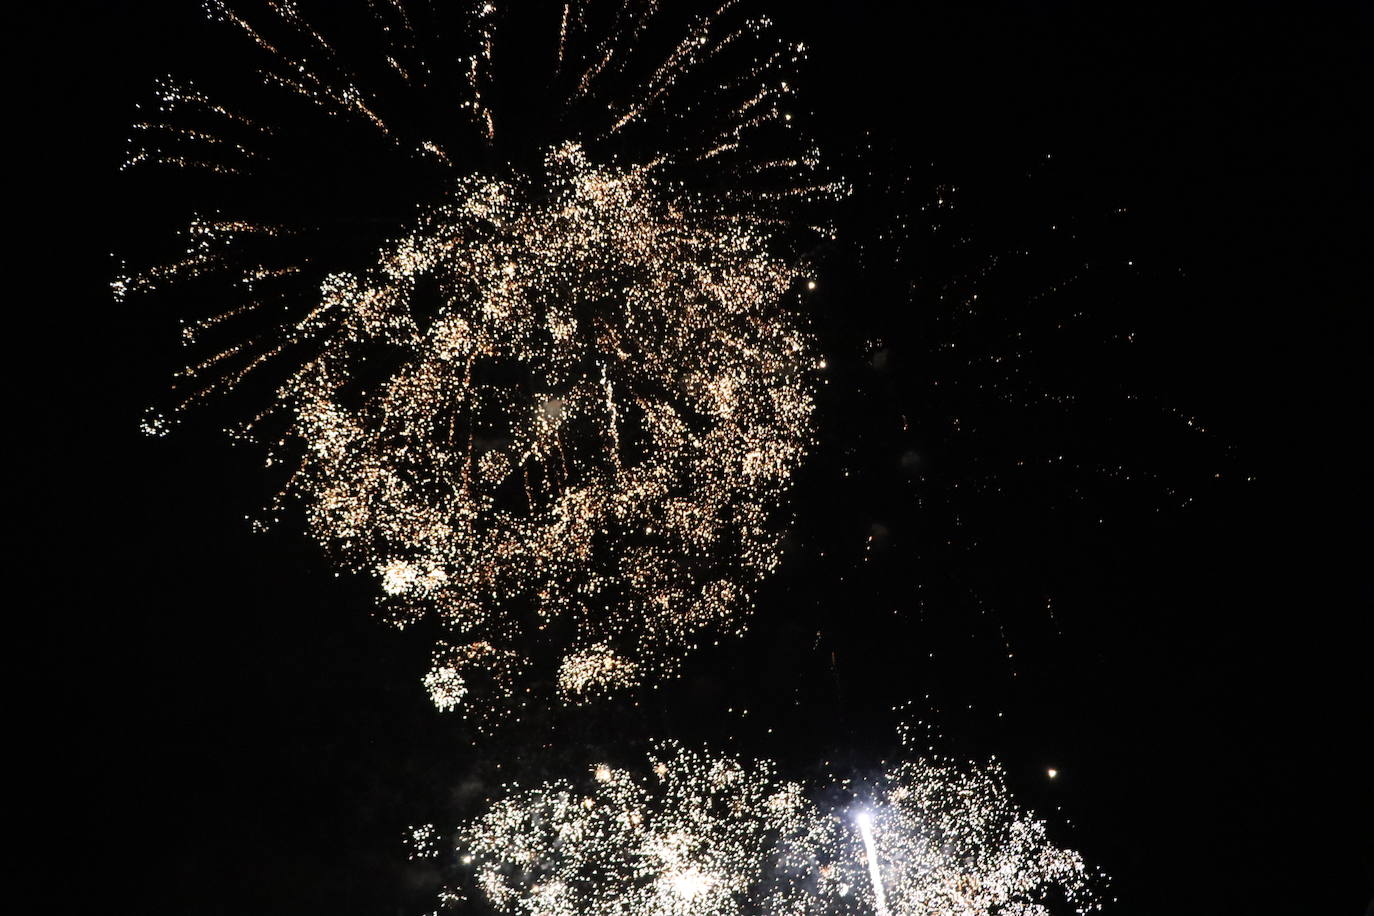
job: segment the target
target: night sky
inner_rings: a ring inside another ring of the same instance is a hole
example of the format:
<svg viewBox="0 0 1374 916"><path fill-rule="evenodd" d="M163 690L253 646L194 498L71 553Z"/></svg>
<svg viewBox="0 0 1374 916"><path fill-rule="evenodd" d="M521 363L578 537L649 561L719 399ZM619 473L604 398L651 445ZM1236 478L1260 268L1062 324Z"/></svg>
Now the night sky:
<svg viewBox="0 0 1374 916"><path fill-rule="evenodd" d="M34 843L60 862L43 910L199 914L419 914L434 897L437 867L406 862L405 828L462 817L501 779L575 772L596 759L631 760L656 736L778 759L789 775L869 771L894 753L899 720L929 723L944 754L1002 760L1021 799L1051 820L1056 836L1110 875L1109 914L1360 914L1374 893L1371 685L1367 449L1356 445L1369 414L1367 302L1354 282L1369 245L1351 212L1369 197L1368 147L1355 142L1367 114L1370 9L1363 4L767 3L783 31L810 46L799 93L812 134L856 189L834 216L840 236L814 252L818 290L807 301L827 366L819 400L818 440L790 501L796 518L781 571L762 585L750 633L688 657L680 679L579 710L549 709L485 738L432 708L418 682L430 647L423 631L398 632L374 620L370 584L336 572L294 521L255 535L246 521L276 485L255 451L226 441L230 406L211 404L162 440L138 432L178 360L175 319L109 301L110 250L138 243L170 200L143 200L119 175L130 122L156 76L188 65L231 66L236 47L186 3L65 4L20 27L24 78L12 81L11 144L29 146L38 180L26 251L10 264L22 279L8 306L21 315L11 448L27 459L11 485L12 616L26 618L13 692L42 812Z"/></svg>

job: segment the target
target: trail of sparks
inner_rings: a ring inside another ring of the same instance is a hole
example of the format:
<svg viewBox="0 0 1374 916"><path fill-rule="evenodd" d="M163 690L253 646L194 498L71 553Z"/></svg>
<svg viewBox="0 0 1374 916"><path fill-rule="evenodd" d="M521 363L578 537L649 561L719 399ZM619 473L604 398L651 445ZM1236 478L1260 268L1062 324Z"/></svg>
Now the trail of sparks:
<svg viewBox="0 0 1374 916"><path fill-rule="evenodd" d="M888 916L888 911L885 891L882 882L876 847L873 837L871 816L866 812L861 812L855 817L863 840L865 857L874 895L876 916Z"/></svg>

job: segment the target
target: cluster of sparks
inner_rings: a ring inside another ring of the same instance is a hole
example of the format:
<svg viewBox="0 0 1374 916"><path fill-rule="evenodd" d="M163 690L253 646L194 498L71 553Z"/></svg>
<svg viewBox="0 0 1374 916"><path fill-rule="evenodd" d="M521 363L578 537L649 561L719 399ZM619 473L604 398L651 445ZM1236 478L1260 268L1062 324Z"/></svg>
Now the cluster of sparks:
<svg viewBox="0 0 1374 916"><path fill-rule="evenodd" d="M743 630L753 585L779 565L788 485L811 440L813 347L791 304L809 282L778 236L790 223L779 207L840 191L818 178L815 150L762 155L748 141L761 131L790 132L785 69L801 49L771 39L767 20L732 18L734 3L695 21L662 61L646 70L635 56L658 11L656 2L623 2L612 15L610 36L591 40L592 3L568 2L558 23L554 82L564 87L570 136L550 140L535 168L467 168L454 141L408 136L386 116L387 93L368 91L343 54L295 3L266 2L266 26L217 0L207 10L247 35L268 60L261 82L335 120L351 120L440 172L432 197L356 268L327 271L301 252L313 236L326 245L331 227L279 225L218 215L191 220L185 254L115 280L115 296L217 282L237 292L227 308L185 325L185 342L227 341L198 354L180 374L175 408L150 414L144 430L161 436L187 407L275 371L272 403L235 432L268 445L270 463L291 471L271 514L278 516L288 495L301 498L310 532L344 567L376 578L379 603L398 625L432 615L448 628L424 683L437 707L489 713L508 706L534 668L569 701L666 675L701 636ZM222 105L197 89L168 81L160 90L161 121L140 122L128 166L162 165L225 176L252 176L254 161L270 159L275 126ZM498 154L501 114L487 98L502 10L483 2L467 10L462 90L474 148ZM439 86L407 3L367 4L388 42L388 77L421 98ZM719 113L693 132L677 127L701 101L686 95L698 70L745 45L769 41L740 75L714 83ZM600 151L638 130L645 146L631 157ZM608 74L626 80L641 73L624 99L605 97ZM235 335L280 308L290 320ZM713 189L693 189L693 170Z"/></svg>
<svg viewBox="0 0 1374 916"><path fill-rule="evenodd" d="M438 660L450 675L431 690L441 707L455 698L454 679L473 669L502 681L511 668L489 643L520 644L550 630L566 630L556 679L562 694L572 698L622 684L675 659L696 633L738 620L752 582L777 565L780 533L771 516L809 440L808 340L775 304L797 277L744 224L707 225L665 203L645 174L597 170L574 145L553 152L538 188L474 179L391 250L369 275L329 277L320 312L340 311L342 331L282 389L304 457L291 485L306 497L312 533L357 567L375 573L385 603L402 622L433 610L469 645ZM374 390L357 392L357 380L380 344L401 364ZM422 325L414 306L418 283L438 286L437 314Z"/></svg>
<svg viewBox="0 0 1374 916"><path fill-rule="evenodd" d="M654 751L644 774L597 764L581 782L555 781L529 791L515 788L457 831L454 850L466 884L497 911L520 916L725 916L748 913L788 916L832 914L919 914L933 916L1043 915L1058 900L1082 914L1098 907L1095 879L1076 852L1053 845L1044 823L1013 802L998 766L922 760L899 763L882 774L861 799L822 806L802 784L780 779L774 767L665 744ZM423 828L425 854L436 856L429 825ZM442 899L463 900L463 891L448 889Z"/></svg>

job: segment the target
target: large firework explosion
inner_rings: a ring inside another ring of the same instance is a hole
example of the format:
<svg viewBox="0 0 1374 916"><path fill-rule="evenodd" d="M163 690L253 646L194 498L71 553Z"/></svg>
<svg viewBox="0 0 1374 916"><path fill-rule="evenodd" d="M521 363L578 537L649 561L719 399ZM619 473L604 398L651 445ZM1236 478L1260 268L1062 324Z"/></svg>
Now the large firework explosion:
<svg viewBox="0 0 1374 916"><path fill-rule="evenodd" d="M859 793L852 783L818 793L833 800L821 804L804 785L779 778L774 766L665 744L653 751L643 774L599 763L580 781L551 781L531 790L510 786L481 814L459 828L451 850L440 844L433 824L414 831L416 855L452 857L461 878L440 897L449 904L480 899L497 912L527 916L679 916L866 914L935 914L941 916L1048 913L1058 900L1080 914L1098 907L1097 882L1078 854L1050 841L1046 825L1011 799L1000 767L921 759L891 765Z"/></svg>
<svg viewBox="0 0 1374 916"><path fill-rule="evenodd" d="M433 614L447 627L424 682L437 706L489 712L522 701L530 679L551 681L572 700L667 673L699 637L743 629L752 586L779 563L787 486L810 441L812 346L794 306L808 284L796 258L798 207L838 193L793 125L787 73L802 53L728 2L712 15L672 24L653 2L542 4L509 13L488 2L448 10L396 1L319 8L270 0L252 12L213 1L207 11L250 37L262 59L257 84L226 101L192 84L165 82L155 118L138 123L129 166L172 166L208 204L182 229L186 251L115 281L117 297L136 292L217 306L184 326L194 356L178 375L178 401L146 422L155 435L208 395L236 391L267 398L234 433L268 446L269 463L291 469L270 517L299 495L313 536L348 568L376 577L380 603L399 625ZM392 197L359 181L356 200L321 194L312 220L282 220L275 191L301 199L312 169L345 170L349 164L391 186ZM351 12L368 26L345 30L352 44L327 37ZM392 217L368 219L380 202Z"/></svg>

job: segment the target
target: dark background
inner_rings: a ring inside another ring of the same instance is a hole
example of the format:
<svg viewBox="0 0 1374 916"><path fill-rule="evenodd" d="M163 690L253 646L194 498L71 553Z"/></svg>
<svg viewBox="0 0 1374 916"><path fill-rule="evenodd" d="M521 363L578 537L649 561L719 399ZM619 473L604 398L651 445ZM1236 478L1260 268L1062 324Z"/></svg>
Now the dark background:
<svg viewBox="0 0 1374 916"><path fill-rule="evenodd" d="M891 754L898 720L930 722L942 753L1002 759L1020 796L1059 825L1056 835L1111 875L1109 913L1360 913L1374 891L1370 703L1367 451L1356 445L1368 414L1366 301L1355 285L1369 247L1355 217L1369 198L1368 150L1355 142L1367 114L1369 7L1358 4L776 4L779 24L813 48L801 89L813 132L860 188L839 217L843 243L819 252L814 318L830 367L821 400L819 445L795 493L796 529L783 573L764 587L751 634L688 660L682 680L598 710L536 715L475 746L458 720L434 714L417 682L428 654L423 633L398 634L370 619L369 584L338 577L292 524L260 537L244 521L269 491L256 454L227 445L214 414L162 441L142 438L137 420L158 393L172 329L108 298L109 253L141 224L116 179L134 103L177 62L233 47L199 23L194 4L68 4L21 24L10 104L11 144L33 157L18 177L11 311L15 451L25 460L11 484L16 716L25 771L15 805L34 812L30 846L58 875L40 880L49 908L196 914L421 912L437 875L405 862L405 826L460 815L508 774L536 780L605 758L632 761L648 736L671 736L778 757L792 776L860 775ZM981 357L1009 353L1020 339L1014 378ZM959 310L970 290L992 307ZM1070 293L1034 298L1071 279Z"/></svg>

